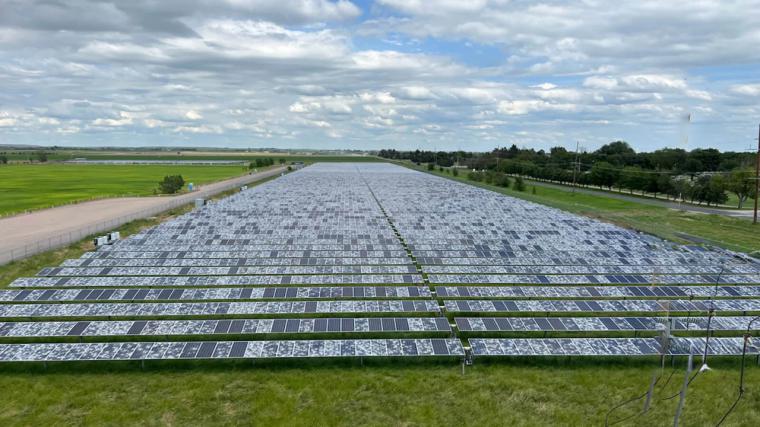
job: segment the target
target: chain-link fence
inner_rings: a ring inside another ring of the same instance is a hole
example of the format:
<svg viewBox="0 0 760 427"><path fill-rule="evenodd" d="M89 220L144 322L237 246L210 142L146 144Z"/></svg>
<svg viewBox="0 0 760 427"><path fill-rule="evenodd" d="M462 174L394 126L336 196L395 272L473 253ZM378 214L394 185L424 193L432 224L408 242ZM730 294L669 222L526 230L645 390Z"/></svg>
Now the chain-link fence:
<svg viewBox="0 0 760 427"><path fill-rule="evenodd" d="M242 176L228 181L221 185L216 185L211 188L203 188L197 191L173 197L165 203L107 220L94 223L83 227L79 226L69 229L62 229L53 237L39 240L33 243L22 245L0 253L0 265L24 258L45 251L62 247L77 242L86 237L94 234L112 230L128 222L149 217L193 202L197 198L207 198L219 193L239 187L246 184L278 175L286 171L284 166L254 174Z"/></svg>

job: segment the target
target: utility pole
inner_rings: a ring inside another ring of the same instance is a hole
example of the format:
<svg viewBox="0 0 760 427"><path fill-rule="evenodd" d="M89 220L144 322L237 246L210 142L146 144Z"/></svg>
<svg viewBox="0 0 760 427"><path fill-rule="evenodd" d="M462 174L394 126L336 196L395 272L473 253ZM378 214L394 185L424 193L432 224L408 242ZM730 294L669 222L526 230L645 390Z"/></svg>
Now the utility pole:
<svg viewBox="0 0 760 427"><path fill-rule="evenodd" d="M575 163L573 166L573 179L572 192L574 195L576 185L577 171L579 168L580 163L579 162L579 141L576 141Z"/></svg>
<svg viewBox="0 0 760 427"><path fill-rule="evenodd" d="M758 218L758 201L760 198L760 124L758 130L758 147L756 163L755 188L756 192L755 191L754 207L753 224L757 224Z"/></svg>

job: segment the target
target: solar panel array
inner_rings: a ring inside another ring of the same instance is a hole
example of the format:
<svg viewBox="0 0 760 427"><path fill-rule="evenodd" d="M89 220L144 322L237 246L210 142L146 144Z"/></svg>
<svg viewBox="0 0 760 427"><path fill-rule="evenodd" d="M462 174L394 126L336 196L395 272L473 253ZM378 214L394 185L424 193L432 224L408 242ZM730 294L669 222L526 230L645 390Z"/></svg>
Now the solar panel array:
<svg viewBox="0 0 760 427"><path fill-rule="evenodd" d="M307 357L464 357L470 347L472 356L632 355L681 354L705 343L697 337L678 337L678 332L706 333L708 312L715 314L709 328L731 334L745 329L751 314L760 312L760 264L726 251L680 246L611 225L389 164L316 164L187 213L111 245L41 270L35 277L19 278L0 294L0 361L35 361L274 358ZM710 352L736 355L736 338L711 339ZM656 334L667 329L675 336L664 349ZM573 338L554 338L546 334L572 333ZM123 341L140 336L141 342Z"/></svg>

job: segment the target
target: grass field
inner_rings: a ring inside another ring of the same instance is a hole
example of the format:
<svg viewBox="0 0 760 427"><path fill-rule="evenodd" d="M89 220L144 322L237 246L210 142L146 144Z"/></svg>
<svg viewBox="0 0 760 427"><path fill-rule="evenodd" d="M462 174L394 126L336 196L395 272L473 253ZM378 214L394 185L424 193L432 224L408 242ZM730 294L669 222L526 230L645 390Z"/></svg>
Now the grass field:
<svg viewBox="0 0 760 427"><path fill-rule="evenodd" d="M0 216L31 210L51 207L68 203L106 197L125 196L145 196L152 195L159 181L166 175L182 175L187 183L191 182L197 185L220 180L243 174L246 170L241 166L132 165L85 165L63 164L42 164L38 165L12 165L0 166Z"/></svg>
<svg viewBox="0 0 760 427"><path fill-rule="evenodd" d="M153 160L235 160L242 161L260 158L284 159L288 161L317 162L349 162L382 161L386 160L373 156L349 155L315 154L311 155L290 153L281 153L234 151L183 151L179 152L153 151L67 150L43 150L47 153L48 161L61 161L79 158L85 158L89 160L128 160L132 159ZM28 162L30 158L35 159L36 153L40 150L1 150L5 152L10 162Z"/></svg>
<svg viewBox="0 0 760 427"><path fill-rule="evenodd" d="M356 362L302 362L260 364L242 363L225 364L195 363L147 364L143 371L137 363L116 364L56 365L45 369L39 365L0 368L0 388L11 391L0 402L0 422L4 425L262 425L313 426L317 425L376 426L477 425L604 425L605 416L614 405L645 393L658 361L559 361L477 362L463 374L457 362L412 364L365 361L363 368ZM715 361L714 370L699 376L690 386L681 420L682 425L714 425L734 401L738 382L738 361ZM684 372L667 367L657 384L650 412L641 416L642 399L613 411L610 421L633 417L617 425L671 425L678 399L661 400L678 392ZM746 374L747 393L725 425L760 425L760 371L751 362Z"/></svg>
<svg viewBox="0 0 760 427"><path fill-rule="evenodd" d="M680 243L690 243L678 234L680 233L699 238L719 246L738 251L749 253L760 250L760 226L753 226L751 222L745 219L680 211L638 203L597 196L573 193L569 191L535 186L537 194L532 194L532 187L528 183L526 192L522 192L467 180L465 171L457 177L437 171L428 171L423 167L417 167L409 163L403 163L408 167L467 183L522 199L535 202L578 214L595 218L629 228L638 230Z"/></svg>
<svg viewBox="0 0 760 427"><path fill-rule="evenodd" d="M614 188L613 191L603 187L587 186L589 187L579 187L586 189L613 194L619 194L631 197L640 198L644 200L655 200L671 202L678 202L674 200L663 194L658 194L656 198L650 193L643 193L634 191L632 194L629 190ZM711 205L710 208L731 209L738 209L738 202L739 200L735 193L725 192L728 198L725 204L719 205ZM741 208L744 210L751 210L753 207L754 199L748 199ZM571 189L572 185L555 182L549 182L550 184L562 186ZM683 202L683 203L696 206L709 207L705 204L693 203ZM526 184L531 184L537 180L525 178Z"/></svg>

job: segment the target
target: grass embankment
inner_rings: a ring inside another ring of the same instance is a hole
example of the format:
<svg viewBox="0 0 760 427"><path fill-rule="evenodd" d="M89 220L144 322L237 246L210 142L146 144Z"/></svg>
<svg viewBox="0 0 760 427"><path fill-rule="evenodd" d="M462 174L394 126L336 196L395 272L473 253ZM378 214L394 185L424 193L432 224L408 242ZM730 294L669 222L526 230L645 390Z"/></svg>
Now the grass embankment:
<svg viewBox="0 0 760 427"><path fill-rule="evenodd" d="M714 245L741 252L749 252L760 251L760 226L753 226L750 220L714 215L681 211L611 198L577 193L573 194L570 189L564 190L535 186L536 195L531 192L533 188L529 183L525 192L467 180L465 171L460 171L460 175L456 177L439 171L428 171L423 167L417 167L408 163L401 164L418 170L484 188L514 197L538 203L574 213L613 223L620 226L645 232L679 243L693 243L686 240L680 234L696 237Z"/></svg>
<svg viewBox="0 0 760 427"><path fill-rule="evenodd" d="M85 165L63 164L36 164L34 165L9 165L0 167L0 216L36 209L46 208L74 202L108 197L125 196L145 196L152 195L163 177L167 175L182 175L186 183L202 184L221 180L244 174L248 171L241 166L132 165Z"/></svg>
<svg viewBox="0 0 760 427"><path fill-rule="evenodd" d="M556 361L497 363L479 361L462 375L460 366L450 362L413 364L365 361L362 368L357 361L333 362L237 363L147 363L143 372L137 363L53 365L44 370L41 364L0 368L0 387L8 392L0 404L0 423L7 425L237 425L426 425L604 425L606 413L615 405L646 392L657 361ZM714 370L697 377L690 386L681 420L682 425L714 425L734 401L738 379L737 361L713 361ZM610 422L634 416L618 425L671 425L678 399L661 400L678 392L684 373L666 368L656 387L651 411L641 416L642 399L612 412ZM747 392L725 425L760 425L760 370L751 368L746 371Z"/></svg>

